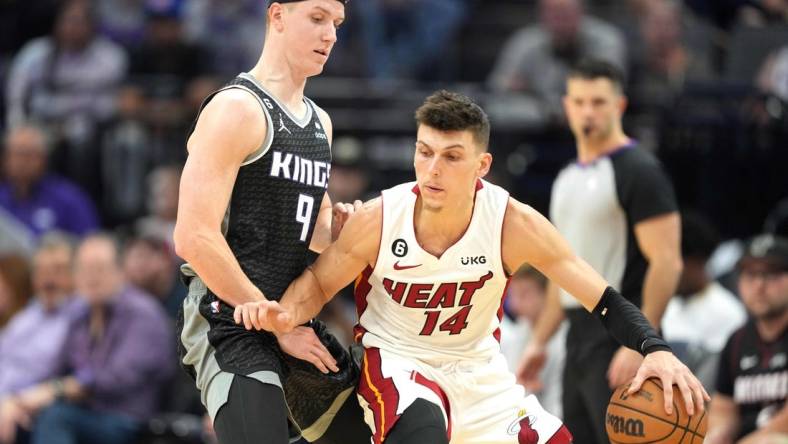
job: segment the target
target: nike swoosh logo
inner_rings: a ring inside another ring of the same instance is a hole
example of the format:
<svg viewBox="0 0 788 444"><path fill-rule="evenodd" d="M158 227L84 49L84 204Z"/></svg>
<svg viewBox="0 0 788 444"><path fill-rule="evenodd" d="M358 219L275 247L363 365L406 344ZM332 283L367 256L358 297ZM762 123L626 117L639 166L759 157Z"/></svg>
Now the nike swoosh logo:
<svg viewBox="0 0 788 444"><path fill-rule="evenodd" d="M399 264L398 260L393 266L394 270L405 270L419 267L423 264L413 265L399 265Z"/></svg>

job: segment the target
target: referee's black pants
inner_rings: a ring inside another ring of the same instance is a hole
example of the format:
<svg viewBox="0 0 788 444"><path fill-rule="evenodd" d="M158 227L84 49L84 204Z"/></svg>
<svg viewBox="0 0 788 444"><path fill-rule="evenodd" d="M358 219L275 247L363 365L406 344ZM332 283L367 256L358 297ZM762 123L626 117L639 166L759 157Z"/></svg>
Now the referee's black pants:
<svg viewBox="0 0 788 444"><path fill-rule="evenodd" d="M619 345L610 335L598 319L583 309L567 309L566 314L570 325L566 342L566 358L563 376L562 398L564 422L574 437L574 444L609 444L609 440L605 429L605 414L612 392L608 385L607 373L611 360Z"/></svg>

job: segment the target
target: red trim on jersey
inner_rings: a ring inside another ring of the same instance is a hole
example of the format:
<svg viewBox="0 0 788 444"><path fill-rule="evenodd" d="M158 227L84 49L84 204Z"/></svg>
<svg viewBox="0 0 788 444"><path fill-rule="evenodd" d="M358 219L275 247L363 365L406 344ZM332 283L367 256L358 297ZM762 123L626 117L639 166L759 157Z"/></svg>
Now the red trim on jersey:
<svg viewBox="0 0 788 444"><path fill-rule="evenodd" d="M503 245L504 227L507 213L509 208L508 205L509 198L507 196L506 206L503 219L501 222L501 230L500 249L501 263L504 274L508 279L513 275L508 272L506 268L506 264L504 260L504 249Z"/></svg>
<svg viewBox="0 0 788 444"><path fill-rule="evenodd" d="M508 291L508 288L511 282L511 277L509 277L504 288L501 298L501 300L497 314L499 322L499 327L494 331L493 335L500 345L501 335L500 324L502 321L504 313L504 301Z"/></svg>
<svg viewBox="0 0 788 444"><path fill-rule="evenodd" d="M399 418L397 411L400 397L392 378L386 378L382 375L380 350L376 348L366 348L364 355L364 359L362 363L362 374L358 386L358 392L368 404L373 413L375 428L373 439L374 444L382 444L386 436Z"/></svg>
<svg viewBox="0 0 788 444"><path fill-rule="evenodd" d="M359 322L354 328L354 338L356 342L360 342L361 337L366 330L360 325L360 320L362 315L368 306L367 297L371 291L372 287L368 280L374 270L368 265L363 272L356 279L354 290L354 296Z"/></svg>
<svg viewBox="0 0 788 444"><path fill-rule="evenodd" d="M447 395L445 393L437 383L425 377L419 373L414 371L412 374L411 379L417 383L429 389L437 395L442 402L447 418L447 436L451 441L451 433L452 429L450 405Z"/></svg>
<svg viewBox="0 0 788 444"><path fill-rule="evenodd" d="M569 444L573 442L573 437L571 433L566 426L562 424L558 431L545 443L548 444Z"/></svg>

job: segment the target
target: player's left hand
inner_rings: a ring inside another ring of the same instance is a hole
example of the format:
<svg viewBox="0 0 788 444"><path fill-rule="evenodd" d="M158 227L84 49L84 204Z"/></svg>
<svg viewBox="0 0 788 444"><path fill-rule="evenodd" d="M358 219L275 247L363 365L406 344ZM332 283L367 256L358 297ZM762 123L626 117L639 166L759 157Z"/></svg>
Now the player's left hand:
<svg viewBox="0 0 788 444"><path fill-rule="evenodd" d="M324 374L329 374L329 369L334 372L339 372L336 361L331 354L318 338L313 329L309 327L299 326L289 333L283 334L277 334L277 339L281 349L286 353L296 358L310 362Z"/></svg>
<svg viewBox="0 0 788 444"><path fill-rule="evenodd" d="M623 346L614 354L608 369L607 376L610 388L614 389L626 383L634 378L644 359L642 355L635 351Z"/></svg>
<svg viewBox="0 0 788 444"><path fill-rule="evenodd" d="M628 393L633 394L639 390L646 379L656 377L660 379L664 389L664 406L667 414L672 415L673 397L673 384L677 385L684 399L686 411L691 415L704 411L704 402L711 401L710 397L700 382L684 364L669 351L657 351L648 354L645 358L629 388Z"/></svg>
<svg viewBox="0 0 788 444"><path fill-rule="evenodd" d="M339 202L334 204L332 211L331 238L333 243L337 239L345 223L349 218L353 214L363 206L363 202L359 200L355 200L352 204Z"/></svg>

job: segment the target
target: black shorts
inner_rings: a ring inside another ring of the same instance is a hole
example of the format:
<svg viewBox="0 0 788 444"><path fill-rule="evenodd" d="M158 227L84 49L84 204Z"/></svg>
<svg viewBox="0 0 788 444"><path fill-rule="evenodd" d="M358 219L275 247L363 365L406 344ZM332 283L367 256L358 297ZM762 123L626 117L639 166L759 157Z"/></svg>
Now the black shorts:
<svg viewBox="0 0 788 444"><path fill-rule="evenodd" d="M328 427L333 416L347 397L353 396L360 372L350 355L326 329L322 322L315 321L310 324L317 336L336 360L340 371L336 373L323 374L311 363L294 358L282 352L274 336L267 332L248 331L241 325L235 324L233 317L234 309L216 297L198 277L189 280L189 293L178 316L177 329L179 337L178 346L180 363L195 380L203 402L212 418L227 399L233 375L242 375L283 388L290 413L290 419L310 441L319 437Z"/></svg>

